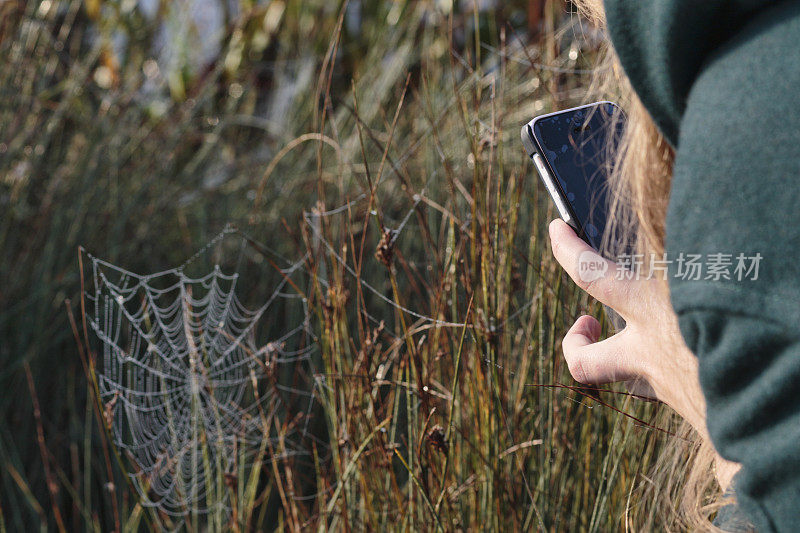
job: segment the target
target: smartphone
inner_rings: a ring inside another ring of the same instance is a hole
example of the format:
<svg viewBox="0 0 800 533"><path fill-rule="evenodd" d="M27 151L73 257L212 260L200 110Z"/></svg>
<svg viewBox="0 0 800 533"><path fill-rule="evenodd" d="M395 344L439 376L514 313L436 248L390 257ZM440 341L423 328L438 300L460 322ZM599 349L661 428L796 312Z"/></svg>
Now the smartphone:
<svg viewBox="0 0 800 533"><path fill-rule="evenodd" d="M539 116L524 125L521 132L523 145L531 158L562 219L572 226L580 237L602 255L608 256L609 248L615 248L603 242L608 209L607 198L608 171L615 146L618 142L624 126L624 116L616 104L606 101L602 101Z"/></svg>
<svg viewBox="0 0 800 533"><path fill-rule="evenodd" d="M522 141L561 217L575 230L578 235L601 255L613 261L617 261L616 254L629 252L632 247L607 236L604 241L608 211L608 173L624 127L624 115L615 103L602 101L535 117L522 128ZM614 310L604 305L605 312L613 328L618 331L625 327L625 322Z"/></svg>

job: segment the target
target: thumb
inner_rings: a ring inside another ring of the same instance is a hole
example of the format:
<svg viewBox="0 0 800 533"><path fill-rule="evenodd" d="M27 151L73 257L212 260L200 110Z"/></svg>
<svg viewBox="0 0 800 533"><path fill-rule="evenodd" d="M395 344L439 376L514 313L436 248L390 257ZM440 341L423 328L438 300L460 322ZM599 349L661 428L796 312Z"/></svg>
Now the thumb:
<svg viewBox="0 0 800 533"><path fill-rule="evenodd" d="M625 348L625 330L602 341L598 341L601 330L599 322L593 317L586 315L579 318L566 334L562 342L562 348L568 367L573 378L580 383L596 385L620 381L626 381L640 377L641 373L639 367Z"/></svg>

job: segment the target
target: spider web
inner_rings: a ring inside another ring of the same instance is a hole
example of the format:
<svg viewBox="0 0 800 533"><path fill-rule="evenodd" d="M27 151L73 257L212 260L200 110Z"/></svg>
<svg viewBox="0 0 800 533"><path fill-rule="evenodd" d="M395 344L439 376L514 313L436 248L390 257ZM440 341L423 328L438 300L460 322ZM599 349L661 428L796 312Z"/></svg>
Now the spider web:
<svg viewBox="0 0 800 533"><path fill-rule="evenodd" d="M102 356L98 362L97 382L106 420L117 446L136 467L130 475L145 505L155 507L173 517L229 510L232 493L241 500L265 461L302 452L292 434L306 435L307 426L297 429L297 420L289 421L287 397L308 396L305 414L310 412L314 394L286 381L298 364L309 359L314 345L305 341L310 332L306 303L297 295L284 291L293 273L301 268L302 261L283 268L271 294L259 307L246 307L237 295L239 272L227 273L217 262L207 273L189 278L187 269L233 230L228 228L180 267L148 275L138 275L89 254L94 288L87 290L87 321L102 343ZM259 344L257 330L276 313L285 313L288 301L301 306L302 324ZM237 269L246 242L242 239Z"/></svg>

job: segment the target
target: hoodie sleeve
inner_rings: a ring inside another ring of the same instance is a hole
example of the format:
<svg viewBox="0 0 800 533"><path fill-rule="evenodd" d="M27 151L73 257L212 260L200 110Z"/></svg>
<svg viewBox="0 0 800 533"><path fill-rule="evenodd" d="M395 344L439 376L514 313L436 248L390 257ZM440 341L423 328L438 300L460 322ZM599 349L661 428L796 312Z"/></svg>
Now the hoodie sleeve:
<svg viewBox="0 0 800 533"><path fill-rule="evenodd" d="M800 388L800 338L796 332L760 318L717 311L697 309L680 313L680 327L688 346L700 356L700 379L708 404L707 421L708 429L721 455L743 464L734 481L739 506L759 531L796 531L800 518L800 403L798 399Z"/></svg>

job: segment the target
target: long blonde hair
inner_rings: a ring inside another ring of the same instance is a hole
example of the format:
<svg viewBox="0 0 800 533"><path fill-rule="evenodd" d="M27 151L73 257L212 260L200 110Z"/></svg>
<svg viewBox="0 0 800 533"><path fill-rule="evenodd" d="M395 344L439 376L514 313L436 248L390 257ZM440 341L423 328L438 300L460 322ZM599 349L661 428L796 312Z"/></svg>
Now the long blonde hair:
<svg viewBox="0 0 800 533"><path fill-rule="evenodd" d="M637 252L647 260L653 254L660 256L664 250L665 223L675 152L660 132L628 81L610 44L596 69L590 93L592 99L613 98L619 103L626 116L624 132L614 155L609 181L610 203L607 235L633 244ZM711 524L711 519L724 502L714 473L716 452L710 442L703 438L686 422L670 410L662 409L659 424L670 429L675 436L658 444L658 457L650 471L642 473L641 482L635 490L635 498L630 499L641 503L629 509L626 526L641 530L660 529L677 529L699 531L721 531ZM605 19L602 0L578 0L577 4L583 15L596 25L604 27ZM662 287L667 290L665 280Z"/></svg>

